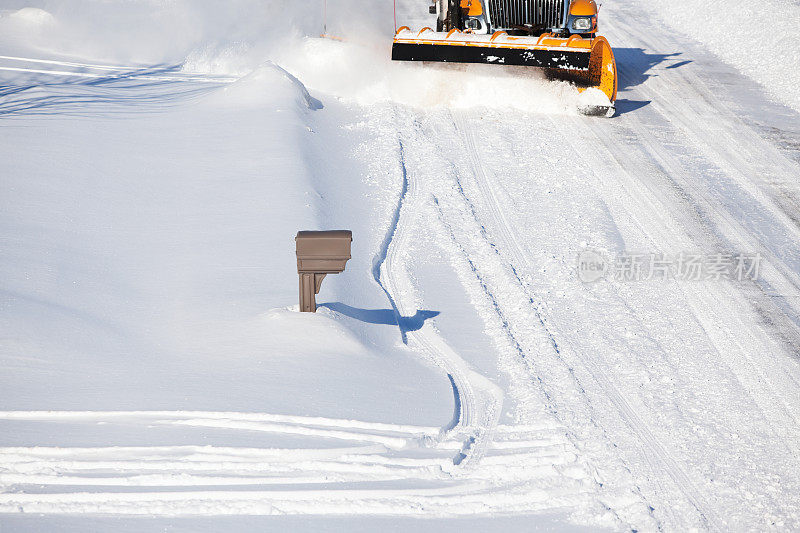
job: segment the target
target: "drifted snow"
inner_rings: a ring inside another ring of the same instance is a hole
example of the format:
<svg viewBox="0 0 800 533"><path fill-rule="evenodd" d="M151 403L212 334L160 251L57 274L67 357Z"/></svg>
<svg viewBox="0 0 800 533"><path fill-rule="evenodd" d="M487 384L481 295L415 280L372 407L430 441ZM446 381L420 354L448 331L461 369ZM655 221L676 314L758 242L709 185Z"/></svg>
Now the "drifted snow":
<svg viewBox="0 0 800 533"><path fill-rule="evenodd" d="M8 18L21 25L32 27L50 26L55 22L55 18L48 12L42 9L31 7L27 7L15 11L7 12L6 14Z"/></svg>
<svg viewBox="0 0 800 533"><path fill-rule="evenodd" d="M800 525L799 467L798 260L797 113L771 103L747 78L627 4L605 4L603 18L620 70L619 116L610 120L578 116L576 106L608 104L598 93L543 79L538 73L508 67L399 64L388 61L391 4L341 1L328 20L328 31L346 40L320 39L321 13L305 4L236 0L221 10L216 2L76 2L42 4L55 22L44 32L26 32L4 12L0 22L3 139L0 207L1 291L0 529L266 529L591 530L648 531L795 529ZM580 282L574 260L586 248L608 258L623 252L759 252L766 262L760 282ZM347 272L324 279L318 314L298 314L293 235L300 229L352 228L355 238ZM397 21L417 28L429 22L425 2L400 2Z"/></svg>

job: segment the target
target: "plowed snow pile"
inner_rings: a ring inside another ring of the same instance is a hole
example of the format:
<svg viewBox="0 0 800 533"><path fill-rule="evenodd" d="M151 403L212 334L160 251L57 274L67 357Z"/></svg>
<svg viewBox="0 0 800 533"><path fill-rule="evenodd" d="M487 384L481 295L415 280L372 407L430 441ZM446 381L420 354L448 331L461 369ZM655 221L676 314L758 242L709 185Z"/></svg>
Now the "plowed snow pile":
<svg viewBox="0 0 800 533"><path fill-rule="evenodd" d="M305 81L308 86L324 93L339 96L363 105L369 105L381 102L392 102L420 108L430 108L451 106L457 108L489 108L548 113L574 113L579 99L579 94L573 85L565 82L550 82L538 70L488 65L416 64L391 62L388 43L344 43L328 39L303 39L288 53L278 55L278 61Z"/></svg>

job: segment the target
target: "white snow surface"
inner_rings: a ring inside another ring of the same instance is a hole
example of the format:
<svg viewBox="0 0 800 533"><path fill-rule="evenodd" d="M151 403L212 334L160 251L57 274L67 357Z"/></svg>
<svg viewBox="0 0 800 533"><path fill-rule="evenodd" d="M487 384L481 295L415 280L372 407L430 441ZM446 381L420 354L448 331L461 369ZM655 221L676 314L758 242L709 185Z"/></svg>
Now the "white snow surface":
<svg viewBox="0 0 800 533"><path fill-rule="evenodd" d="M0 251L0 531L166 530L697 531L794 530L800 528L800 192L800 114L771 100L796 88L761 48L733 48L762 18L797 17L797 5L763 2L747 22L743 5L730 16L742 31L726 41L688 16L723 11L722 5L679 0L676 31L653 16L672 7L605 1L600 20L617 56L620 78L617 118L581 117L575 109L603 98L533 72L504 66L400 64L389 61L392 3L328 0L328 38L321 38L322 3L243 0L101 1L7 1L0 6ZM625 252L674 254L759 253L764 263L759 280L580 281L575 260L586 249L604 258ZM353 229L353 253L345 272L324 279L317 314L299 313L293 237L299 229ZM430 25L426 2L398 1L398 24ZM784 38L774 49L791 62L798 45Z"/></svg>
<svg viewBox="0 0 800 533"><path fill-rule="evenodd" d="M702 43L706 48L762 85L773 98L800 111L800 43L797 38L797 29L800 22L800 4L792 0L760 0L756 2L745 0L709 0L701 2L694 0L677 0L672 2L640 3L640 8L655 12L661 21L690 39Z"/></svg>

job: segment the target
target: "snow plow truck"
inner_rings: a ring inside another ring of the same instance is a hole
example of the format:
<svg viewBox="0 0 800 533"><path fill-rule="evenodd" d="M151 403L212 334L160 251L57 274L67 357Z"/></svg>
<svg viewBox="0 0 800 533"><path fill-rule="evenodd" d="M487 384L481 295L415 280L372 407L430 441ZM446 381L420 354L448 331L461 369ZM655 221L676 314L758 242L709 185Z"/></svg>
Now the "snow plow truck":
<svg viewBox="0 0 800 533"><path fill-rule="evenodd" d="M405 25L396 30L392 48L392 59L402 61L425 61L530 66L544 69L549 77L574 81L581 91L591 88L601 91L609 101L583 107L581 111L587 114L601 114L613 117L617 90L617 70L612 49L605 38L597 34L599 8L594 0L434 0L428 11L436 16L435 30L427 27L415 32Z"/></svg>

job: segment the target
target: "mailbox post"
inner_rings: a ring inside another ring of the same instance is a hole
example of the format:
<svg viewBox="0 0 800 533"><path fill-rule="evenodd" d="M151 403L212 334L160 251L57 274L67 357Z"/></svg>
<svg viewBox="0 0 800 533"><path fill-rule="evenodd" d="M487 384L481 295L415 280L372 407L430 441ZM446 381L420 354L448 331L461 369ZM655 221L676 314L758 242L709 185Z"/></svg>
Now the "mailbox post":
<svg viewBox="0 0 800 533"><path fill-rule="evenodd" d="M295 239L296 243L297 267L299 278L299 304L301 312L316 312L316 306L315 295L319 293L322 281L327 274L334 274L344 272L346 261L351 258L351 252L352 232L348 230L335 230L333 231L299 231Z"/></svg>

